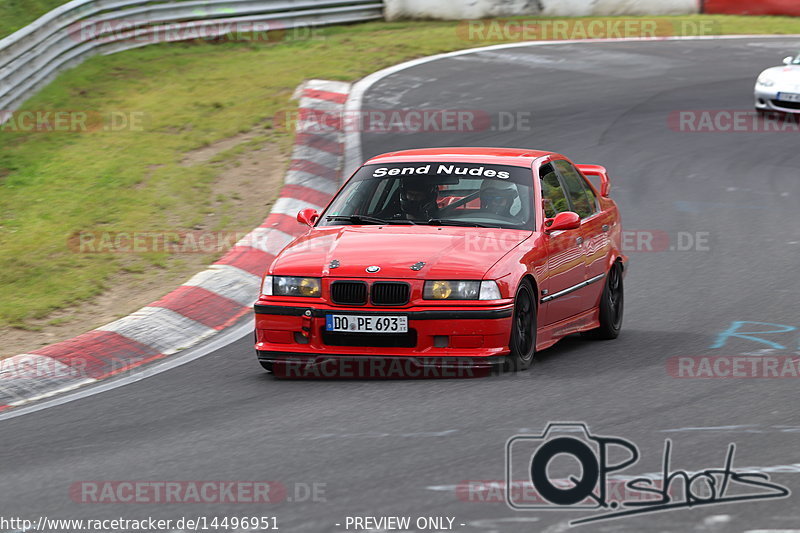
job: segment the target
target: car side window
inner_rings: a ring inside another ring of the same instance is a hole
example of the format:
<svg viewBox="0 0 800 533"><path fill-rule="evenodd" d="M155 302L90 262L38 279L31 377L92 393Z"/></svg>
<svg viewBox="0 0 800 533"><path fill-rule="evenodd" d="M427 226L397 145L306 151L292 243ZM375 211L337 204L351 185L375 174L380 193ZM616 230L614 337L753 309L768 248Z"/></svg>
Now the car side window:
<svg viewBox="0 0 800 533"><path fill-rule="evenodd" d="M562 160L558 160L554 164L558 172L564 180L564 185L574 211L582 218L586 218L593 215L597 212L597 205L594 195L579 172L569 162Z"/></svg>
<svg viewBox="0 0 800 533"><path fill-rule="evenodd" d="M589 204L591 206L593 214L597 212L597 202L596 197L591 187L585 184L584 181L584 186Z"/></svg>
<svg viewBox="0 0 800 533"><path fill-rule="evenodd" d="M557 174L554 169L552 164L548 163L540 168L540 178L542 191L543 207L546 218L552 218L561 212L569 211L569 206L568 201Z"/></svg>

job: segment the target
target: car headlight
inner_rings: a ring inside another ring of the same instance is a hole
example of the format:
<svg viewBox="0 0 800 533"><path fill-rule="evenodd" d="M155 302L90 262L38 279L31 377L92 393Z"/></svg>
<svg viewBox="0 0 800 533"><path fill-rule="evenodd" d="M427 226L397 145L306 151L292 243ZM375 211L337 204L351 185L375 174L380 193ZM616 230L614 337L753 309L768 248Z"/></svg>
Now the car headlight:
<svg viewBox="0 0 800 533"><path fill-rule="evenodd" d="M426 281L424 287L423 298L430 300L494 300L501 299L500 291L495 281L459 281L438 280L434 281Z"/></svg>
<svg viewBox="0 0 800 533"><path fill-rule="evenodd" d="M321 293L321 282L320 278L295 277L281 276L265 276L262 284L261 295L312 297L320 297Z"/></svg>
<svg viewBox="0 0 800 533"><path fill-rule="evenodd" d="M774 86L775 83L773 79L766 75L760 75L757 81L757 85L765 87L770 87Z"/></svg>

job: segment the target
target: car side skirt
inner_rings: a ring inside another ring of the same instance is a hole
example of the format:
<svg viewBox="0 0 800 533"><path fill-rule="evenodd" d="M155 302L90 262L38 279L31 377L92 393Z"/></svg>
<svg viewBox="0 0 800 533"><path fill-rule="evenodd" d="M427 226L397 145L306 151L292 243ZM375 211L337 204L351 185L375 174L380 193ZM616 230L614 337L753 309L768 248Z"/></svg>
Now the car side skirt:
<svg viewBox="0 0 800 533"><path fill-rule="evenodd" d="M566 336L571 334L588 331L596 328L600 326L599 317L599 308L595 307L587 311L564 320L539 328L537 334L537 351L543 350L553 345Z"/></svg>

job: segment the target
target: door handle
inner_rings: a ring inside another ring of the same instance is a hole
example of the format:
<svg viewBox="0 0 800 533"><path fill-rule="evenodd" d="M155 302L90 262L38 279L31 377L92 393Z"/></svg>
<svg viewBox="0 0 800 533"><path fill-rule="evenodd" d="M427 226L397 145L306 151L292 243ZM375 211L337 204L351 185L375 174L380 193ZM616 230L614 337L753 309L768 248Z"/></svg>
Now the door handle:
<svg viewBox="0 0 800 533"><path fill-rule="evenodd" d="M608 224L603 224L601 228L603 232L608 232L610 228Z"/></svg>
<svg viewBox="0 0 800 533"><path fill-rule="evenodd" d="M583 237L578 237L576 238L576 242L578 245L582 245L584 241Z"/></svg>

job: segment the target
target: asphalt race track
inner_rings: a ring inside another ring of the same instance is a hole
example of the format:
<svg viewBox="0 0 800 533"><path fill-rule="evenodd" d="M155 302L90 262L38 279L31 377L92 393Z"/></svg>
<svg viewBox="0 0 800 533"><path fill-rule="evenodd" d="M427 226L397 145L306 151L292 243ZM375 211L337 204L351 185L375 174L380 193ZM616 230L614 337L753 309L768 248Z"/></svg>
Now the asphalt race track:
<svg viewBox="0 0 800 533"><path fill-rule="evenodd" d="M617 341L599 342L573 337L539 354L535 367L525 374L479 379L392 381L277 381L260 370L248 335L205 357L137 383L0 422L0 515L61 518L179 518L185 516L277 516L280 529L289 532L343 532L347 515L452 516L457 532L564 531L568 521L586 513L513 511L502 501L472 501L454 489L465 480L504 480L504 443L518 433L540 433L548 421L585 421L595 434L623 437L637 444L643 457L626 474L660 472L665 438L672 439L672 468L695 471L723 467L728 443L736 443L735 467L767 468L800 463L797 379L680 379L669 375L669 359L676 356L799 355L800 327L798 272L800 265L800 198L798 132L685 132L670 127L669 117L682 110L752 110L752 88L757 74L799 48L793 39L734 40L575 44L493 50L426 63L386 78L367 91L363 108L456 109L529 117L530 123L471 132L367 133L362 136L364 156L414 147L469 145L527 147L559 151L577 162L607 165L626 229L643 232L642 249L630 251L623 332ZM288 486L290 499L305 499L293 487L318 484L318 500L269 504L79 504L69 496L72 483L90 480L273 480ZM585 525L577 531L733 531L798 529L800 514L793 498L684 509ZM737 320L786 326L740 325L739 331L787 330L758 336L774 344L743 338L718 338ZM800 467L772 475L773 481L800 493ZM689 247L687 234L701 242Z"/></svg>

